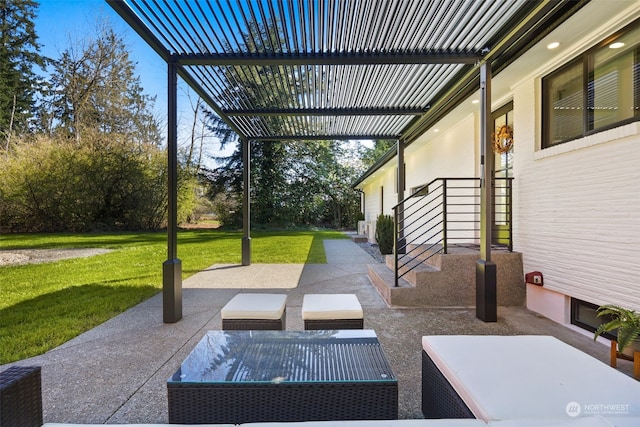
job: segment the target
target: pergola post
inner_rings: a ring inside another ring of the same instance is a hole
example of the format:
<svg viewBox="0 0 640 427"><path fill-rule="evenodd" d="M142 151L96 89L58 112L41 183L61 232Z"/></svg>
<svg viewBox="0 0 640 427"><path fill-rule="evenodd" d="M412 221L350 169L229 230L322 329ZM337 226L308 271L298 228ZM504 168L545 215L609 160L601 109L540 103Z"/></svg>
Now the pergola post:
<svg viewBox="0 0 640 427"><path fill-rule="evenodd" d="M476 265L476 317L486 322L497 322L497 273L496 264L491 261L491 253L493 210L493 202L494 158L492 148L491 97L491 65L486 61L480 65L480 92L481 100L480 104L481 177L480 237L480 257Z"/></svg>
<svg viewBox="0 0 640 427"><path fill-rule="evenodd" d="M398 139L397 144L397 203L399 204L404 200L405 178L405 170L404 151L405 145L403 140ZM406 253L406 240L404 236L404 206L398 206L397 226L398 234L396 244L396 249L397 253Z"/></svg>
<svg viewBox="0 0 640 427"><path fill-rule="evenodd" d="M167 259L163 264L163 322L168 323L174 323L182 319L182 273L181 260L177 258L177 169L177 66L175 61L168 61L168 117L167 121L168 133L167 141L168 169L168 197L167 232L168 236Z"/></svg>
<svg viewBox="0 0 640 427"><path fill-rule="evenodd" d="M243 227L242 250L242 265L247 266L251 264L251 248L250 225L250 141L246 138L242 138L241 142L243 170Z"/></svg>

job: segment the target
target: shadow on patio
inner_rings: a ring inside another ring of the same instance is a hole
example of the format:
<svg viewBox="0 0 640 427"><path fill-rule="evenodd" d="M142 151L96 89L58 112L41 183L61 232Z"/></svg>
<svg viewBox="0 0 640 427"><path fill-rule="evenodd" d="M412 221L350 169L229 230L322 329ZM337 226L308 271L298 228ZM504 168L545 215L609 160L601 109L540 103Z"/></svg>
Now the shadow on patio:
<svg viewBox="0 0 640 427"><path fill-rule="evenodd" d="M287 294L287 330L303 330L301 315L302 296L306 293L356 293L365 312L364 328L375 330L399 383L399 418L421 418L421 336L426 335L474 334L479 335L552 335L608 364L609 347L593 341L590 337L536 315L523 307L499 307L497 323L485 323L477 319L473 308L438 309L434 308L389 309L368 280L366 264L377 262L350 240L325 241L328 264L290 265L253 265L248 267L214 266L186 280L183 292L183 319L174 325L162 322L162 295L157 295L90 331L43 355L15 363L19 365L42 365L42 378L44 422L95 423L164 423L168 422L166 382L207 330L221 329L220 309L236 294L246 289ZM631 376L632 362L621 362L620 369Z"/></svg>

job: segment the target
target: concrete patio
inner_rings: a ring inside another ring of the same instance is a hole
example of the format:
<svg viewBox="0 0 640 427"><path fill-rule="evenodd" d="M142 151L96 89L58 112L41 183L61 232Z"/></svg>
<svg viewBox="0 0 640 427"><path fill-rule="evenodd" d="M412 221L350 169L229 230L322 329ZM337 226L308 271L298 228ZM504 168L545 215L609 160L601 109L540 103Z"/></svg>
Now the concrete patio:
<svg viewBox="0 0 640 427"><path fill-rule="evenodd" d="M230 265L214 265L183 282L183 319L175 324L165 324L162 320L162 294L157 295L86 333L43 355L15 363L19 365L41 365L42 371L44 421L66 423L164 423L168 422L166 382L206 331L221 328L220 309L236 294L244 290L287 293L287 330L303 329L300 311L304 293L356 293L365 311L364 328L375 330L399 382L399 418L421 418L421 336L446 334L552 335L608 364L609 346L594 341L588 334L576 331L539 316L522 307L499 307L497 323L485 323L477 319L473 308L435 309L431 308L389 309L367 278L367 265L376 262L370 255L350 240L329 240L324 242L328 263L323 265L257 264L246 267ZM618 368L631 375L632 363L621 361Z"/></svg>

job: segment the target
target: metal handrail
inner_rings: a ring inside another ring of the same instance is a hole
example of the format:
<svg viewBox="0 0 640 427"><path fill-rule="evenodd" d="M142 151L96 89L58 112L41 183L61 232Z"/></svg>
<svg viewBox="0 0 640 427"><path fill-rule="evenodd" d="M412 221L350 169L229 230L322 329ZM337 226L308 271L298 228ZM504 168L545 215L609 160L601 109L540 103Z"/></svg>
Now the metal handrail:
<svg viewBox="0 0 640 427"><path fill-rule="evenodd" d="M455 241L461 242L478 241L480 229L480 178L437 178L420 187L412 194L393 207L395 240L394 251L395 286L398 286L399 279L438 253L448 253L451 244ZM494 206L500 208L501 227L506 228L497 240L510 251L512 250L512 178L495 178L493 185L497 189L503 189L502 200L494 200ZM504 182L502 186L496 186L500 182ZM426 253L431 254L420 259Z"/></svg>

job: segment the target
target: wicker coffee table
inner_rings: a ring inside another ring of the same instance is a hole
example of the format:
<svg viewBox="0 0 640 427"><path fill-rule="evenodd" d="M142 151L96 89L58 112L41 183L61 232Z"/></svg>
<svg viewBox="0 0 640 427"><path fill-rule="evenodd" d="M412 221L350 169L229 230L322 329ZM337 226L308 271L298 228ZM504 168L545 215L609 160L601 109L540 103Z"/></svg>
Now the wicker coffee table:
<svg viewBox="0 0 640 427"><path fill-rule="evenodd" d="M396 419L398 415L398 396L397 379L391 370L374 331L368 330L316 330L312 331L209 331L184 361L179 369L167 382L169 422L179 424L215 423L286 422L319 420Z"/></svg>

